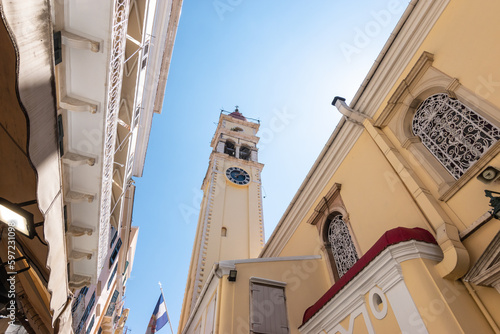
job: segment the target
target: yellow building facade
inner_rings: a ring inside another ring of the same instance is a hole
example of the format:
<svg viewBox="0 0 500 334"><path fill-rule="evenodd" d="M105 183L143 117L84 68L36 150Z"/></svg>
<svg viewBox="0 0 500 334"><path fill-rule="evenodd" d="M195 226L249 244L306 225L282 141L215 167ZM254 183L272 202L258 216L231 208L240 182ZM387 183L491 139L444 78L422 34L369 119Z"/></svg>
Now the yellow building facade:
<svg viewBox="0 0 500 334"><path fill-rule="evenodd" d="M360 88L348 105L342 97L336 97L332 103L343 116L274 231L257 258L219 259L214 263L191 310L184 309L178 333L495 333L499 333L500 315L500 232L499 211L500 173L500 69L497 64L500 53L500 45L494 42L500 34L500 26L495 18L500 9L500 4L493 1L468 2L464 0L410 1L410 3Z"/></svg>

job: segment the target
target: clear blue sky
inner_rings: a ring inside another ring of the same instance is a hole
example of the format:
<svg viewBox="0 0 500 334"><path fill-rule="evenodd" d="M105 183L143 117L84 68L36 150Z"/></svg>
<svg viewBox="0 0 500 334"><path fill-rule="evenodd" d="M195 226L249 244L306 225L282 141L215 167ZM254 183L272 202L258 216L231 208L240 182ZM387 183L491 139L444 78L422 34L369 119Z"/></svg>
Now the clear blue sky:
<svg viewBox="0 0 500 334"><path fill-rule="evenodd" d="M162 114L154 117L143 178L136 179L137 187L132 225L141 227L131 278L127 282L126 307L131 309L127 325L132 333L144 333L160 293L158 281L162 281L165 297L175 332L178 324L201 198L200 186L208 166L211 139L215 130L221 108L232 111L237 104L243 115L261 120L261 139L259 159L265 165L262 177L265 197L263 201L266 240L268 238L340 119L339 112L330 104L335 96L344 96L349 103L407 5L407 1L396 0L349 1L315 0L311 1L259 0L225 0L207 1L185 0L183 6L170 68ZM158 333L170 333L168 324Z"/></svg>

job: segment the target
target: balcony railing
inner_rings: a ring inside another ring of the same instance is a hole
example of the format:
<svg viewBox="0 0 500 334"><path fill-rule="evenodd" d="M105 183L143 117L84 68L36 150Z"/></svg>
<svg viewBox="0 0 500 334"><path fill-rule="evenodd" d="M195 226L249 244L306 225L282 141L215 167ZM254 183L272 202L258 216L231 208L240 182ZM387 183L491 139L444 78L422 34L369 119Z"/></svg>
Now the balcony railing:
<svg viewBox="0 0 500 334"><path fill-rule="evenodd" d="M100 209L99 248L97 268L97 276L99 276L100 272L104 265L107 253L107 247L109 240L109 222L111 206L111 201L113 170L113 165L116 139L117 121L119 109L123 71L128 15L129 0L115 0L112 31L112 44L110 61L109 65L107 103L105 127L103 168Z"/></svg>

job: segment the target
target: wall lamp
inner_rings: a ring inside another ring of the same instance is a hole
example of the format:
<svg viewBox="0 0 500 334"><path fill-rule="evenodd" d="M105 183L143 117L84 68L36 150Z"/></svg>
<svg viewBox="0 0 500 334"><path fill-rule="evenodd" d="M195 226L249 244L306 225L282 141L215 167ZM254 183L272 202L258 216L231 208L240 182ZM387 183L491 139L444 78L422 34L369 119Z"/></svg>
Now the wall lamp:
<svg viewBox="0 0 500 334"><path fill-rule="evenodd" d="M19 232L31 239L32 239L36 236L35 226L40 224L34 224L34 219L33 214L21 208L24 206L36 203L36 201L32 201L15 204L5 199L0 197L0 222L14 228Z"/></svg>
<svg viewBox="0 0 500 334"><path fill-rule="evenodd" d="M233 282L237 281L236 280L237 274L237 270L230 270L229 273L228 277L228 281Z"/></svg>
<svg viewBox="0 0 500 334"><path fill-rule="evenodd" d="M497 219L500 219L500 213L499 215L500 209L500 196L495 196L492 194L500 195L500 193L495 191L485 190L485 196L489 198L490 198L490 200L489 204L492 208L491 213L492 211L492 216Z"/></svg>

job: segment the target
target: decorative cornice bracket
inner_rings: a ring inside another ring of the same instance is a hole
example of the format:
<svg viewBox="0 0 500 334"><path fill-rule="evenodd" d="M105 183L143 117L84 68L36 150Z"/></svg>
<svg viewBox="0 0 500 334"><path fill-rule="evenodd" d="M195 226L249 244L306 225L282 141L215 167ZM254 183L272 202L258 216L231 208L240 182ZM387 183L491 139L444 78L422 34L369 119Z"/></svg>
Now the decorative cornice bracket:
<svg viewBox="0 0 500 334"><path fill-rule="evenodd" d="M76 289L81 288L84 286L89 286L91 283L91 277L89 276L73 274L73 276L72 274L69 281L69 285L71 289Z"/></svg>
<svg viewBox="0 0 500 334"><path fill-rule="evenodd" d="M100 52L100 44L98 41L92 40L68 31L63 30L61 31L62 43L71 48L77 49L88 50L94 52Z"/></svg>
<svg viewBox="0 0 500 334"><path fill-rule="evenodd" d="M65 199L67 202L76 203L82 202L86 200L87 201L90 203L92 203L94 199L95 196L94 195L82 193L74 191L70 191L66 194Z"/></svg>
<svg viewBox="0 0 500 334"><path fill-rule="evenodd" d="M69 259L76 261L82 260L86 258L88 260L90 260L92 257L92 253L73 250L72 250L69 256Z"/></svg>
<svg viewBox="0 0 500 334"><path fill-rule="evenodd" d="M69 166L73 167L80 166L86 164L92 167L95 163L95 158L94 158L71 152L66 152L62 158L63 163Z"/></svg>
<svg viewBox="0 0 500 334"><path fill-rule="evenodd" d="M83 227L74 225L70 225L66 233L68 235L75 237L83 236L84 235L91 236L94 231L92 228Z"/></svg>
<svg viewBox="0 0 500 334"><path fill-rule="evenodd" d="M60 107L67 110L71 111L80 112L91 112L89 113L94 114L96 113L98 108L97 104L93 104L85 101L80 100L76 98L67 96L63 96L59 102Z"/></svg>

